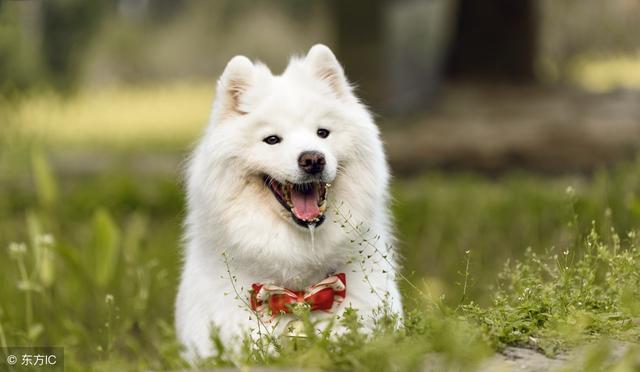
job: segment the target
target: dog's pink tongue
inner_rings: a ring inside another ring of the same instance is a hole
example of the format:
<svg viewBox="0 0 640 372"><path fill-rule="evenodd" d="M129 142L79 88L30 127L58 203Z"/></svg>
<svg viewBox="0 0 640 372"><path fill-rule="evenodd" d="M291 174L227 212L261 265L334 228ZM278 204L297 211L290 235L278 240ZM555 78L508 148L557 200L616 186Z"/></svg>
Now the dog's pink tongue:
<svg viewBox="0 0 640 372"><path fill-rule="evenodd" d="M311 190L307 190L304 192L293 189L291 191L291 199L293 206L293 212L300 220L310 220L320 216L320 210L318 206L318 193L315 187L312 187Z"/></svg>

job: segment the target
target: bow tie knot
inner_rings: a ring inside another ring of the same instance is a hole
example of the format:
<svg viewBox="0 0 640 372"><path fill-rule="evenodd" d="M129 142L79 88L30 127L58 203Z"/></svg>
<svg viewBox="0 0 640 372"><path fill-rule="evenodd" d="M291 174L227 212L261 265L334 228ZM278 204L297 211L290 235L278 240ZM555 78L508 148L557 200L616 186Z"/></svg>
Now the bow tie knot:
<svg viewBox="0 0 640 372"><path fill-rule="evenodd" d="M266 313L270 314L272 319L278 315L285 313L291 313L291 305L300 304L305 304L309 306L311 311L331 311L334 306L343 302L346 296L346 277L344 273L339 273L328 277L316 284L304 290L293 290L269 284L254 283L250 292L250 302L252 310L262 315Z"/></svg>

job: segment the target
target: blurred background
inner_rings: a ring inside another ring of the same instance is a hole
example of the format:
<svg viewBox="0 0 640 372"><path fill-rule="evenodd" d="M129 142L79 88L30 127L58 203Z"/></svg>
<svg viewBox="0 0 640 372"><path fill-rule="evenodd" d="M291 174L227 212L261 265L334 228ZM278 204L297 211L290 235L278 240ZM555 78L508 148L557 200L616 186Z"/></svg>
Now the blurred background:
<svg viewBox="0 0 640 372"><path fill-rule="evenodd" d="M218 75L232 56L242 54L267 63L275 73L283 70L291 54L303 55L315 42L332 47L358 92L377 116L394 173L394 207L405 274L434 296L454 304L462 297L485 303L505 262L519 258L528 247L538 252L554 254L582 237L594 221L605 236L615 229L626 234L640 223L640 170L636 157L640 136L640 4L637 0L349 0L302 1L80 0L0 0L0 294L0 340L89 346L91 352L78 358L101 358L116 346L147 345L144 340L171 336L172 309L179 267L180 226L184 213L181 167L190 148L206 124ZM414 306L409 293L407 307Z"/></svg>

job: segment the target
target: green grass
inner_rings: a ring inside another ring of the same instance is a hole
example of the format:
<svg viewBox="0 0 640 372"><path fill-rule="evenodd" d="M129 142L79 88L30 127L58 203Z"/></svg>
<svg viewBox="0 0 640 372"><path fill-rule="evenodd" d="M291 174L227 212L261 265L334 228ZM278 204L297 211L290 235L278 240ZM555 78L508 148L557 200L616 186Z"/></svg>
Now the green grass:
<svg viewBox="0 0 640 372"><path fill-rule="evenodd" d="M394 185L395 209L407 281L401 280L408 314L398 329L393 318L383 316L372 339L361 334L356 316L344 321L354 331L338 339L321 336L305 340L277 341L280 353L273 355L254 350L209 361L220 364L235 360L245 364L310 365L349 370L386 369L410 370L420 367L426 353L437 352L453 368L468 368L505 345L522 345L553 354L568 347L605 336L638 342L639 338L640 294L640 256L635 228L639 221L640 163L628 163L611 172L601 172L592 178L549 179L520 173L494 179L465 174L433 174L410 180L397 180ZM175 174L141 175L128 169L125 158L103 173L87 176L55 174L43 152L35 151L14 156L12 178L3 178L0 211L0 243L3 247L0 267L0 326L0 342L12 345L52 344L65 346L69 369L113 369L117 367L165 369L182 367L172 328L172 312L179 267L179 238L184 199Z"/></svg>
<svg viewBox="0 0 640 372"><path fill-rule="evenodd" d="M640 255L638 248L640 217L640 159L586 176L545 177L517 171L494 178L468 173L428 173L412 179L396 179L392 187L403 273L400 279L407 314L402 321L382 312L375 332L370 336L363 335L354 314L342 321L352 331L338 338L319 335L305 339L266 339L237 355L225 353L207 363L214 366L235 363L246 365L306 366L347 370L416 370L435 357L449 369L469 369L509 344L527 347L552 355L581 344L598 341L588 352L586 366L598 371L615 362L620 370L639 368L638 359L624 359L618 363L606 358L612 351L599 341L609 338L640 342ZM178 88L167 96L142 89L121 97L118 89L99 95L104 101L82 95L66 102L36 96L23 101L23 107L0 112L10 125L0 136L0 345L64 345L68 370L167 369L183 368L173 329L173 307L180 266L180 229L185 207L178 169L136 163L147 156L154 163L183 157L207 110L187 113L155 112L149 102L173 102L173 95L192 102L208 101L204 87L198 96L189 88ZM132 121L110 126L136 111L147 129L131 128ZM92 110L104 117L93 129L85 113ZM71 162L99 164L87 171ZM51 163L80 149L82 155ZM42 102L29 114L27 103ZM152 155L164 142L162 157ZM264 352L271 346L277 353Z"/></svg>

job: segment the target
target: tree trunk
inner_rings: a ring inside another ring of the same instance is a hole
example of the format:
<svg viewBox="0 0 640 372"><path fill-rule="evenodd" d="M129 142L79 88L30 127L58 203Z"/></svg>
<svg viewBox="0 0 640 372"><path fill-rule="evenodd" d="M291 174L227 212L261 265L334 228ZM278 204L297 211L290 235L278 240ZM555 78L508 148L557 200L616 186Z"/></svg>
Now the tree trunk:
<svg viewBox="0 0 640 372"><path fill-rule="evenodd" d="M535 0L460 0L457 11L455 28L446 67L448 79L495 80L518 82L532 82L535 78L535 61L537 53L537 33L538 17Z"/></svg>
<svg viewBox="0 0 640 372"><path fill-rule="evenodd" d="M358 88L358 93L366 103L377 108L383 100L384 86L383 13L383 6L384 0L333 0L328 3L334 24L336 45L334 47L337 57L345 68L345 72L350 81Z"/></svg>

